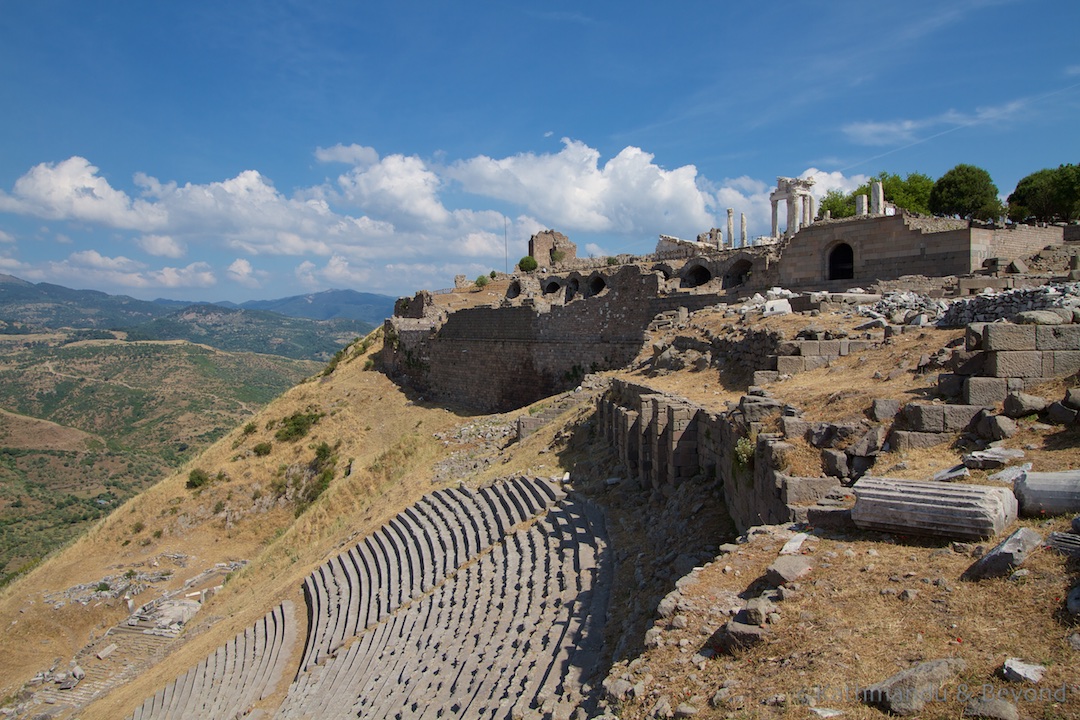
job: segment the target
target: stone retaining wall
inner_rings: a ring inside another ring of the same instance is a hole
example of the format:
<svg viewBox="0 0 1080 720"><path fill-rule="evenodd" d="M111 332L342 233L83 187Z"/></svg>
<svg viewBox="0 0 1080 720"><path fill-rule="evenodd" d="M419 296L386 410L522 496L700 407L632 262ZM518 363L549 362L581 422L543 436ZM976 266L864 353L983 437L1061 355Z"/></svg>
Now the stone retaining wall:
<svg viewBox="0 0 1080 720"><path fill-rule="evenodd" d="M625 267L602 277L588 296L576 295L572 301L550 304L536 297L517 301L515 305L500 308L484 307L461 310L444 317L417 319L393 317L384 324L385 342L381 358L386 372L426 395L487 411L507 411L574 387L586 373L627 366L643 348L648 327L659 313L685 308L690 312L719 302L715 294L685 291L661 293L657 274L634 267Z"/></svg>
<svg viewBox="0 0 1080 720"><path fill-rule="evenodd" d="M832 477L805 478L785 475L786 455L792 448L781 436L764 432L764 420L780 412L782 404L770 398L745 396L737 409L722 413L713 413L687 400L615 378L608 393L598 399L598 421L629 479L634 480L643 488L666 493L683 482L699 475L722 484L726 507L740 533L750 526L809 520L822 521L837 508L818 505L823 499L840 489L839 479Z"/></svg>

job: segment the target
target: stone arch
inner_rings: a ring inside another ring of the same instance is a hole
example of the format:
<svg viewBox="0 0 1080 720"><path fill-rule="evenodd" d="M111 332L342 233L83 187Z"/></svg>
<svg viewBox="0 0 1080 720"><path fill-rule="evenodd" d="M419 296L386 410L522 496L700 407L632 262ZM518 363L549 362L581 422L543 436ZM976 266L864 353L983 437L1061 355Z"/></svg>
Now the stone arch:
<svg viewBox="0 0 1080 720"><path fill-rule="evenodd" d="M689 288L699 287L709 282L713 279L713 275L710 269L704 264L696 263L685 268L682 274L682 286Z"/></svg>
<svg viewBox="0 0 1080 720"><path fill-rule="evenodd" d="M650 268L655 272L660 272L665 280L670 280L677 275L677 274L670 264L666 263L659 263Z"/></svg>
<svg viewBox="0 0 1080 720"><path fill-rule="evenodd" d="M588 285L588 292L589 296L594 296L598 295L607 289L607 280L599 273L595 273L589 278Z"/></svg>
<svg viewBox="0 0 1080 720"><path fill-rule="evenodd" d="M747 282L753 271L753 263L749 260L745 258L741 258L730 266L724 274L722 280L722 288L726 289L739 287Z"/></svg>
<svg viewBox="0 0 1080 720"><path fill-rule="evenodd" d="M517 280L513 280L509 285L506 292L506 299L513 299L521 295L522 290L521 283Z"/></svg>
<svg viewBox="0 0 1080 720"><path fill-rule="evenodd" d="M842 242L833 247L828 253L827 264L827 280L854 279L854 250L850 244Z"/></svg>
<svg viewBox="0 0 1080 720"><path fill-rule="evenodd" d="M572 277L567 282L565 286L566 290L565 298L568 303L571 300L578 294L580 287L580 283L578 277Z"/></svg>
<svg viewBox="0 0 1080 720"><path fill-rule="evenodd" d="M562 286L562 282L557 278L550 278L549 280L545 281L542 287L542 291L544 295L554 294L560 290Z"/></svg>

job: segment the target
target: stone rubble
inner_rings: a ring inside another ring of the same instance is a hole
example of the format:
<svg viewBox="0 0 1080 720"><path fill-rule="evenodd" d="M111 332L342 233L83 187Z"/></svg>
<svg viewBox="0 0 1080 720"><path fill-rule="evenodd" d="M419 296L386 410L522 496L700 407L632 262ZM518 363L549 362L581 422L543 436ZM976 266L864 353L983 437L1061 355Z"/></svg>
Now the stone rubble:
<svg viewBox="0 0 1080 720"><path fill-rule="evenodd" d="M1015 315L1020 312L1050 308L1075 308L1080 305L1080 283L1057 283L1033 288L1014 289L998 293L985 291L979 295L954 301L936 322L940 327L960 327L973 322L991 322Z"/></svg>

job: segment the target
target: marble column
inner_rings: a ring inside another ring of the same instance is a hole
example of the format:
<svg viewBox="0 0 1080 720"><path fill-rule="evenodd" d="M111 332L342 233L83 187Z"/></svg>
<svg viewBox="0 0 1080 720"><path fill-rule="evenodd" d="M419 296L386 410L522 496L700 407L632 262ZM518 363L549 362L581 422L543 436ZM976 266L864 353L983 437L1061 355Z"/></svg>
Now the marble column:
<svg viewBox="0 0 1080 720"><path fill-rule="evenodd" d="M735 243L733 219L734 213L733 208L727 208L727 234L731 248L736 247Z"/></svg>
<svg viewBox="0 0 1080 720"><path fill-rule="evenodd" d="M747 247L747 222L745 213L741 213L741 219L740 242L742 247Z"/></svg>

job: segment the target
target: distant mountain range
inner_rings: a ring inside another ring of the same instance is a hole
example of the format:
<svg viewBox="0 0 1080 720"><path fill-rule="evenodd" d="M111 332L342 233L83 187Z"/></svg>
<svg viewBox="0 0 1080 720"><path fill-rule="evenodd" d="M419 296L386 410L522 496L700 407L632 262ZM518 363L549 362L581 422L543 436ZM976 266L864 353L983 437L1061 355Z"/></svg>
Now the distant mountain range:
<svg viewBox="0 0 1080 720"><path fill-rule="evenodd" d="M48 283L31 283L10 275L0 275L0 334L24 334L40 329L65 328L126 331L131 339L170 340L182 339L225 350L268 353L291 358L325 360L356 336L368 333L393 313L394 297L348 290L334 290L273 300L251 301L238 305L234 303L190 303L169 300L147 301L90 290L75 290Z"/></svg>

